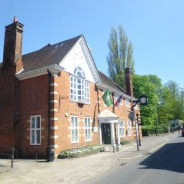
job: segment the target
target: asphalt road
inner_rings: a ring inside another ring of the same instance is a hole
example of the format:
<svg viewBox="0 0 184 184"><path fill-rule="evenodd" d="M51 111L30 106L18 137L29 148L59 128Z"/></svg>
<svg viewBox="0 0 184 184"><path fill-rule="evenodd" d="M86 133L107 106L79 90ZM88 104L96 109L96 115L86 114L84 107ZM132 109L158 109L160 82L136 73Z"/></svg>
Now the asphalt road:
<svg viewBox="0 0 184 184"><path fill-rule="evenodd" d="M86 184L184 184L184 137L177 136L172 139L166 144L161 147L154 153L149 153L149 151L140 157L132 158L127 164L126 160L122 159L122 163L115 167L100 175L89 180L84 182Z"/></svg>

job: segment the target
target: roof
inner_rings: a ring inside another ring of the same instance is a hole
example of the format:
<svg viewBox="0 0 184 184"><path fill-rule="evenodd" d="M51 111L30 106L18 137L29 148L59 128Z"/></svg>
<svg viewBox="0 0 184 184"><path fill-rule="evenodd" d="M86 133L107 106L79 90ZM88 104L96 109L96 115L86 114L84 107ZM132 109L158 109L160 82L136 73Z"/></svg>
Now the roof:
<svg viewBox="0 0 184 184"><path fill-rule="evenodd" d="M102 84L106 84L105 85L110 87L114 90L112 91L118 91L116 92L122 93L122 92L126 93L126 91L122 88L119 86L108 77L103 73L99 71L98 71Z"/></svg>
<svg viewBox="0 0 184 184"><path fill-rule="evenodd" d="M78 40L82 37L84 36L80 35L73 38L54 44L53 45L49 44L48 44L42 48L36 51L23 55L22 58L24 70L21 73L21 74L38 69L45 67L47 67L55 64L58 65L61 61L72 48ZM98 74L101 80L103 87L111 89L111 91L119 93L123 93L122 92L126 93L126 91L120 87L115 83L108 77L104 74L102 72L98 71ZM2 63L1 62L0 65L0 69L2 65Z"/></svg>
<svg viewBox="0 0 184 184"><path fill-rule="evenodd" d="M23 73L36 69L49 66L55 64L59 64L60 62L69 51L82 35L63 41L53 45L49 44L45 46L39 50L32 52L28 54L23 55L22 59L23 61L24 70Z"/></svg>

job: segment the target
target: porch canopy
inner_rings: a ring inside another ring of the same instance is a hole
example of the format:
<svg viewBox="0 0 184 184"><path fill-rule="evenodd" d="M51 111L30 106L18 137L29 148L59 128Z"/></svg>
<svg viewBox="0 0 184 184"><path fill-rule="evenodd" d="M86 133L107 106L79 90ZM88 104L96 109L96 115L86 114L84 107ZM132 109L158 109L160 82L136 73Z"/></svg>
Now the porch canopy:
<svg viewBox="0 0 184 184"><path fill-rule="evenodd" d="M98 116L98 120L101 122L112 123L118 123L119 117L117 115L110 111L106 109L107 110L102 111Z"/></svg>

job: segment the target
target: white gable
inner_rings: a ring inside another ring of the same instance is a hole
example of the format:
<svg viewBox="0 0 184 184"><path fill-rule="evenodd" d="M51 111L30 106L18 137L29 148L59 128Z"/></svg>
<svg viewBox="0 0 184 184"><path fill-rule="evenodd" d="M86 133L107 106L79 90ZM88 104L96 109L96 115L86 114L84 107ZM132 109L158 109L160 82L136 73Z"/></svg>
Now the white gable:
<svg viewBox="0 0 184 184"><path fill-rule="evenodd" d="M87 80L91 82L96 83L100 82L100 79L96 68L94 62L92 58L89 50L83 37L81 37L78 41L64 58L60 63L60 66L64 68L64 70L72 74L74 73L74 69L77 67L81 67L84 72Z"/></svg>

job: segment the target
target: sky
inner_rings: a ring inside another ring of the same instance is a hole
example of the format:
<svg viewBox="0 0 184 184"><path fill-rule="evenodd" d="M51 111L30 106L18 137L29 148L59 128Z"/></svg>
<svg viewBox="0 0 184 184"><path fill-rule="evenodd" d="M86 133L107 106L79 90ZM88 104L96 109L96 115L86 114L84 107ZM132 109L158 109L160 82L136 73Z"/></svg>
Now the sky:
<svg viewBox="0 0 184 184"><path fill-rule="evenodd" d="M108 75L108 68L106 59L109 53L108 44L111 28L117 29L118 25L122 25L130 42L132 42L134 49L135 73L141 75L156 75L161 78L163 85L171 80L176 82L182 88L184 88L184 22L184 0L28 0L1 0L0 7L0 62L3 58L3 51L5 26L11 24L14 16L24 25L23 42L23 54L25 54L41 48L48 43L52 44L63 41L82 34L84 35L90 48L94 60L98 69Z"/></svg>

